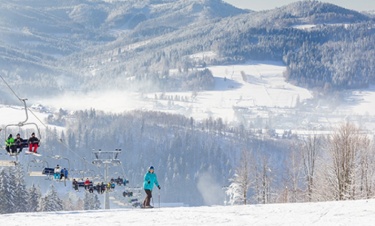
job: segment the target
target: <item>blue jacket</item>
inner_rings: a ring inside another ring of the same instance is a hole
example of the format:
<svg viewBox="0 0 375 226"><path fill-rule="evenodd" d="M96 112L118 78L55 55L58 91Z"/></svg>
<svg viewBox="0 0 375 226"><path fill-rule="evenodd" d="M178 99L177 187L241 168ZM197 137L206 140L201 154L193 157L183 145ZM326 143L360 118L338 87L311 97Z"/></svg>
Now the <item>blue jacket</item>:
<svg viewBox="0 0 375 226"><path fill-rule="evenodd" d="M154 185L159 186L159 185L156 174L154 173L150 173L149 171L145 174L144 179L144 181L143 185L144 189L151 190L153 189Z"/></svg>

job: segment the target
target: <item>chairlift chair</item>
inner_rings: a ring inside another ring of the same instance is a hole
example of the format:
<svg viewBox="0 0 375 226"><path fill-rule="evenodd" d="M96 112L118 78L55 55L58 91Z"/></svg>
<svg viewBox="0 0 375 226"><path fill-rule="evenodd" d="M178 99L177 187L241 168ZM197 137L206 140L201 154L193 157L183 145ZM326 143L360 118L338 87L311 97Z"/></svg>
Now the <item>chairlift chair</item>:
<svg viewBox="0 0 375 226"><path fill-rule="evenodd" d="M8 134L11 127L18 127L18 130L20 130L20 128L24 126L31 125L35 127L37 135L38 135L39 140L41 140L41 137L40 130L37 124L32 122L27 122L28 120L28 112L26 102L27 99L20 99L24 104L25 113L26 117L24 121L22 121L17 124L9 124L4 127L4 141L6 141L9 134ZM14 153L9 155L15 156L16 160L17 163L18 159L18 154L20 153Z"/></svg>
<svg viewBox="0 0 375 226"><path fill-rule="evenodd" d="M28 162L27 170L29 175L29 176L36 177L44 177L47 175L43 174L43 170L46 168L49 168L47 162L41 159L35 158Z"/></svg>
<svg viewBox="0 0 375 226"><path fill-rule="evenodd" d="M50 156L48 157L53 158L53 159L58 160L59 164L57 165L63 166L60 168L66 168L68 173L69 176L70 171L70 160L67 158L63 157L59 155L53 155L55 156ZM64 179L63 180L59 179L61 180L56 180L54 181L60 182L64 182L65 187L66 185L66 181L69 180L70 177L68 176L68 178L64 175ZM66 165L62 164L61 161L62 160L66 160L68 164Z"/></svg>

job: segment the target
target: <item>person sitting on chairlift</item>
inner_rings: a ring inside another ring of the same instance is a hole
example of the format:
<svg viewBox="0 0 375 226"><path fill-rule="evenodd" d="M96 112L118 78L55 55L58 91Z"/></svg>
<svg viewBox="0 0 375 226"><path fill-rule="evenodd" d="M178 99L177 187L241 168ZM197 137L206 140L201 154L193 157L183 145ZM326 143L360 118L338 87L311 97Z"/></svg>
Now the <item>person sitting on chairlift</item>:
<svg viewBox="0 0 375 226"><path fill-rule="evenodd" d="M32 152L37 153L37 150L39 146L39 139L36 137L34 131L28 141L29 147L29 152Z"/></svg>
<svg viewBox="0 0 375 226"><path fill-rule="evenodd" d="M59 180L61 179L61 169L58 164L54 169L54 179Z"/></svg>
<svg viewBox="0 0 375 226"><path fill-rule="evenodd" d="M98 193L99 194L103 193L100 191L102 191L102 187L100 183L99 182L96 186L96 189Z"/></svg>
<svg viewBox="0 0 375 226"><path fill-rule="evenodd" d="M89 181L88 177L84 183L84 187L87 191L89 189L90 185L90 179Z"/></svg>
<svg viewBox="0 0 375 226"><path fill-rule="evenodd" d="M75 178L74 180L73 178L73 180L72 184L74 189L77 191L78 191L78 183Z"/></svg>
<svg viewBox="0 0 375 226"><path fill-rule="evenodd" d="M106 190L106 183L105 185L103 181L101 184L101 193L103 194Z"/></svg>
<svg viewBox="0 0 375 226"><path fill-rule="evenodd" d="M61 169L61 174L60 179L64 179L62 178L68 179L68 170L66 168L62 168L64 169Z"/></svg>
<svg viewBox="0 0 375 226"><path fill-rule="evenodd" d="M18 153L22 152L23 147L23 143L25 143L25 141L22 137L21 139L19 132L16 136L15 142L16 150L18 149L17 153L18 151Z"/></svg>
<svg viewBox="0 0 375 226"><path fill-rule="evenodd" d="M16 149L14 137L13 139L12 134L9 134L8 139L6 141L6 150L9 154L12 153L16 153Z"/></svg>

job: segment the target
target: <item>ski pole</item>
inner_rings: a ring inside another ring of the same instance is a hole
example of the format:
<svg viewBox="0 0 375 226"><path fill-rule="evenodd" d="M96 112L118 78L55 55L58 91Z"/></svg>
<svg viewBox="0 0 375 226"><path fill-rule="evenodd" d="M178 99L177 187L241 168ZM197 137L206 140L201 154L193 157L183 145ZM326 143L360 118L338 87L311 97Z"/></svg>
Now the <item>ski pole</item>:
<svg viewBox="0 0 375 226"><path fill-rule="evenodd" d="M158 197L159 207L160 209L160 188L158 191Z"/></svg>

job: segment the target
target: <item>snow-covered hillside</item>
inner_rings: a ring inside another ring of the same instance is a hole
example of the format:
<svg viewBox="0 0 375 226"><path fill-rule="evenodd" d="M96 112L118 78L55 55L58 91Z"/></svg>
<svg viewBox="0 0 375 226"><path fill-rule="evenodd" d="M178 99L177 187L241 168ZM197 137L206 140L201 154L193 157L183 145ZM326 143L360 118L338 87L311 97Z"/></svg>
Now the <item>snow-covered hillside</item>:
<svg viewBox="0 0 375 226"><path fill-rule="evenodd" d="M208 67L213 73L215 80L215 86L214 90L197 92L198 93L188 92L140 93L121 91L93 92L88 94L78 93L65 94L56 98L47 98L38 100L38 103L56 108L61 108L70 110L87 109L93 108L107 112L121 113L122 112L136 109L161 111L181 114L187 117L192 117L196 119L204 119L210 117L223 119L230 122L236 120L234 107L261 107L294 108L297 102L312 98L312 94L306 89L295 86L284 81L283 72L287 69L279 62L269 62L251 61L246 64L238 65L214 66Z"/></svg>
<svg viewBox="0 0 375 226"><path fill-rule="evenodd" d="M68 92L56 97L46 96L42 98L29 100L28 105L38 106L33 109L39 119L44 119L51 113L49 108L57 112L60 108L70 111L82 110L91 108L109 113L121 113L134 110L157 111L179 114L199 120L210 118L221 118L228 123L237 122L243 122L244 118L269 118L279 115L290 116L295 120L295 112L304 112L303 123L298 125L286 125L280 124L272 126L281 129L310 129L312 123L315 129L325 127L331 129L334 124L349 119L375 114L375 101L374 97L375 91L373 87L361 90L353 90L345 92L341 103L329 106L329 99L322 100L310 109L304 109L302 103L313 98L312 91L285 82L283 75L286 68L281 62L261 61L251 61L245 64L214 66L207 67L212 71L215 81L215 88L209 91L189 92L152 92L144 93L119 90L102 91L85 93L81 92ZM20 107L0 106L0 124L5 125L22 121L25 117L24 110ZM29 113L29 121L41 124L36 117ZM370 122L362 126L368 129L375 128ZM39 112L37 108L47 108L43 112ZM169 73L173 76L173 70Z"/></svg>
<svg viewBox="0 0 375 226"><path fill-rule="evenodd" d="M368 226L373 225L373 221L375 217L375 200L361 200L357 201L324 202L314 203L275 204L263 205L231 206L191 207L141 209L122 209L91 211L78 211L35 213L21 213L0 215L0 224L10 226L22 225L25 226L32 225L45 226L102 225L148 225L161 226L193 225L218 226L222 225L235 226L251 225L256 226L268 225L277 226L290 226L311 225L328 226L333 225L350 226L355 225Z"/></svg>

